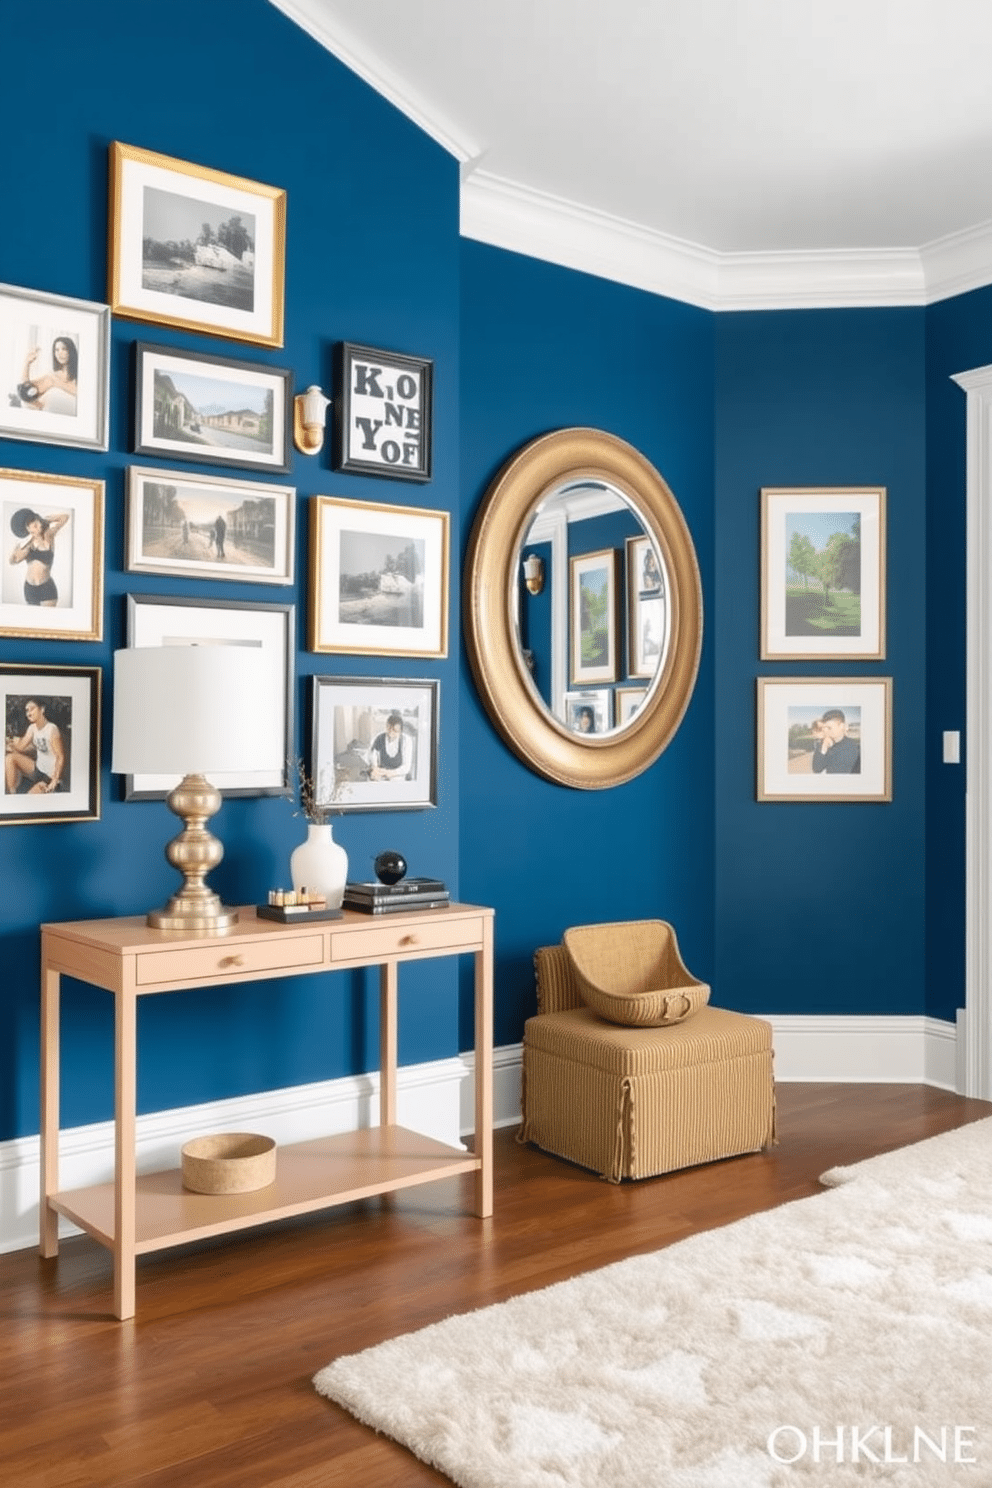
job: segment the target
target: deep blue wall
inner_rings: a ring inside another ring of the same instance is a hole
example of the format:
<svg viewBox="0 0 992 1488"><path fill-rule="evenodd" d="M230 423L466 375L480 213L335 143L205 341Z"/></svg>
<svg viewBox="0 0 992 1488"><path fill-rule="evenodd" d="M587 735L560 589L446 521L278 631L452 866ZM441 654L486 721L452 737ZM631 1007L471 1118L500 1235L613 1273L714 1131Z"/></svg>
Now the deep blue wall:
<svg viewBox="0 0 992 1488"><path fill-rule="evenodd" d="M307 496L318 492L450 510L453 552L458 553L458 170L451 157L264 0L212 0L184 17L124 0L97 0L87 7L59 3L42 17L21 6L4 6L3 49L0 282L101 301L106 299L108 145L116 140L287 188L286 346L274 350L114 319L110 451L105 455L11 441L0 442L0 467L103 476L107 481L105 639L97 644L4 640L1 653L8 662L99 664L106 670L102 820L93 824L6 826L0 833L0 874L4 886L0 953L0 1139L37 1130L38 922L140 912L164 902L177 882L162 853L176 823L160 802L122 802L119 781L109 774L111 653L123 643L126 592L296 603L299 648L294 712L302 747L308 676L374 673L441 678L441 805L433 812L343 816L335 828L359 876L367 876L374 851L398 846L416 870L458 881L458 586L452 586L449 660L379 662L305 653ZM123 574L124 494L130 399L130 344L138 338L292 368L297 385L331 385L332 345L348 339L435 359L434 479L428 486L332 473L326 449L317 459L296 455L289 477L298 490L297 582L294 590ZM154 1109L321 1079L377 1066L376 999L366 995L366 973L146 999L139 1018L140 1109ZM216 821L227 858L210 880L230 903L254 902L288 876L288 853L305 832L288 799L227 801ZM67 1125L105 1119L112 1111L110 996L70 982L65 995L63 1119ZM401 1056L408 1061L447 1056L456 1051L457 966L409 968L400 1029Z"/></svg>
<svg viewBox="0 0 992 1488"><path fill-rule="evenodd" d="M712 621L708 614L699 680L682 726L660 759L638 779L610 791L577 791L552 784L529 772L497 737L467 676L463 675L461 734L461 887L464 898L496 904L497 1044L519 1041L524 1017L534 1010L532 955L537 946L556 942L570 924L660 915L676 924L687 965L705 980L712 968L713 836ZM632 443L658 468L679 500L696 545L705 594L712 593L713 317L689 306L468 241L462 251L461 428L465 534L493 476L512 452L540 434L563 426L600 427Z"/></svg>
<svg viewBox="0 0 992 1488"><path fill-rule="evenodd" d="M716 958L721 1002L734 1007L809 1014L921 1014L924 1010L924 924L926 520L924 465L924 312L919 309L725 314L717 319L716 583L713 603L716 659ZM759 491L762 486L849 486L875 483L887 487L887 659L873 664L759 662ZM887 804L757 803L755 796L756 676L889 676L893 678L893 801Z"/></svg>

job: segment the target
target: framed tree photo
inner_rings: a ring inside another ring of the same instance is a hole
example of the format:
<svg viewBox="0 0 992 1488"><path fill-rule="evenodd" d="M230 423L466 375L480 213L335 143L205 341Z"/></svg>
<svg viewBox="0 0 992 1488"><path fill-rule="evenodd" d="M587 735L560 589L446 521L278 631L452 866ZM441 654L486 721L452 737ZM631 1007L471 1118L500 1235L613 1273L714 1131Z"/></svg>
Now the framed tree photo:
<svg viewBox="0 0 992 1488"><path fill-rule="evenodd" d="M0 635L27 638L99 641L102 635L104 481L5 469L0 470L0 528L6 541L6 561L0 567Z"/></svg>
<svg viewBox="0 0 992 1488"><path fill-rule="evenodd" d="M108 449L110 310L106 305L0 284L0 437L39 443L103 450Z"/></svg>
<svg viewBox="0 0 992 1488"><path fill-rule="evenodd" d="M570 557L571 667L571 682L577 686L617 681L619 672L618 617L619 609L618 554L615 548Z"/></svg>
<svg viewBox="0 0 992 1488"><path fill-rule="evenodd" d="M338 343L335 348L335 379L333 465L339 470L413 481L430 481L432 472L432 408L433 364L430 360L349 343Z"/></svg>
<svg viewBox="0 0 992 1488"><path fill-rule="evenodd" d="M880 660L885 658L885 518L886 492L884 487L761 489L761 659L850 660Z"/></svg>
<svg viewBox="0 0 992 1488"><path fill-rule="evenodd" d="M758 679L757 716L757 797L758 801L847 802L887 802L892 800L891 678L762 678Z"/></svg>
<svg viewBox="0 0 992 1488"><path fill-rule="evenodd" d="M99 767L101 669L96 667L14 665L0 664L0 688L5 725L4 791L0 808L0 825L97 820L100 814Z"/></svg>
<svg viewBox="0 0 992 1488"><path fill-rule="evenodd" d="M133 466L128 470L128 489L125 564L127 571L252 583L292 584L295 570L295 488L200 475L177 475L175 471Z"/></svg>
<svg viewBox="0 0 992 1488"><path fill-rule="evenodd" d="M311 562L309 648L314 651L348 654L444 657L447 653L449 514L444 512L318 496L311 500Z"/></svg>
<svg viewBox="0 0 992 1488"><path fill-rule="evenodd" d="M312 774L316 804L335 811L369 811L429 808L437 805L439 682L434 679L317 676L312 679Z"/></svg>
<svg viewBox="0 0 992 1488"><path fill-rule="evenodd" d="M111 147L110 279L108 295L113 313L130 319L174 326L268 346L283 345L286 192L281 189L114 141Z"/></svg>

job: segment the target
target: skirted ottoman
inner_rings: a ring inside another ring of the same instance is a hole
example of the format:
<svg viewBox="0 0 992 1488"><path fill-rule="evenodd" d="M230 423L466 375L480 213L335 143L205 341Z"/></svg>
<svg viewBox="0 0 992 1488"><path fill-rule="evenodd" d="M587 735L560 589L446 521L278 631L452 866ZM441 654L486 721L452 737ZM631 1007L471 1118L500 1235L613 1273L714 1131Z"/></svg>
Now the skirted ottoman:
<svg viewBox="0 0 992 1488"><path fill-rule="evenodd" d="M707 1005L697 1006L682 1021L657 1026L627 1026L607 1020L584 1003L572 958L564 945L539 949L535 955L539 1013L526 1022L523 1045L522 1124L517 1138L596 1172L611 1181L642 1178L761 1149L775 1143L775 1113L771 1025L761 1019Z"/></svg>

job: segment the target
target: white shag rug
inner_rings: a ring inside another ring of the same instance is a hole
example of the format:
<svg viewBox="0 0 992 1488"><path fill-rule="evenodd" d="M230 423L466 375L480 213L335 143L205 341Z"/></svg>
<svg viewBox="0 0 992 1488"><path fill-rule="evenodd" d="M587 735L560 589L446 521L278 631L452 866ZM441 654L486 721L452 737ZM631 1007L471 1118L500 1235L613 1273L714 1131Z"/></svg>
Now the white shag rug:
<svg viewBox="0 0 992 1488"><path fill-rule="evenodd" d="M992 1488L992 1117L899 1151L822 1175L828 1191L479 1311L453 1318L329 1364L313 1380L317 1389L466 1488L839 1488L849 1484L910 1488L964 1484Z"/></svg>

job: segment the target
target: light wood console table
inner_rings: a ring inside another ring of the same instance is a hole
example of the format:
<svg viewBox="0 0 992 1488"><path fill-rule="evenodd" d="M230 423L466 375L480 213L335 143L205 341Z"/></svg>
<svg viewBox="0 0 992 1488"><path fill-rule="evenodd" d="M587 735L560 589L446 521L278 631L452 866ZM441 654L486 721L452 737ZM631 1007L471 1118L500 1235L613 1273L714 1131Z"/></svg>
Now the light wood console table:
<svg viewBox="0 0 992 1488"><path fill-rule="evenodd" d="M147 928L143 916L42 925L41 1122L40 1254L52 1257L58 1252L58 1217L61 1213L114 1253L114 1312L120 1320L135 1315L135 1262L138 1255L466 1172L475 1173L474 1212L482 1218L492 1213L492 909L453 903L442 910L397 912L378 918L346 910L341 919L287 926L256 917L253 907L241 909L239 923L223 936L192 936ZM138 998L171 991L373 966L380 966L380 1085L379 1126L278 1148L276 1182L253 1193L223 1196L196 1195L182 1188L180 1169L138 1176L136 1169L136 1043ZM475 960L475 1138L471 1154L396 1125L398 963L473 952ZM60 986L64 974L111 992L115 1000L115 1173L113 1182L66 1192L59 1191Z"/></svg>

